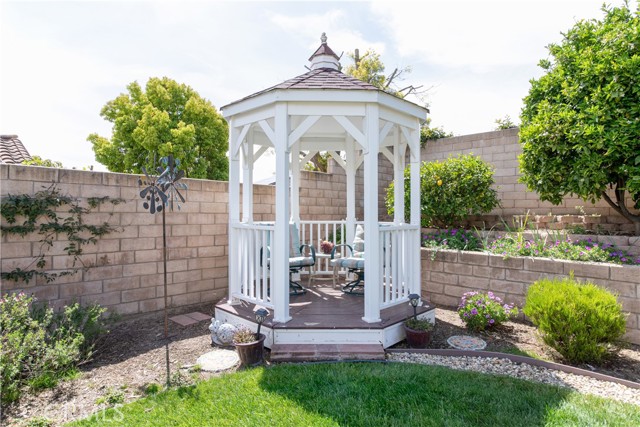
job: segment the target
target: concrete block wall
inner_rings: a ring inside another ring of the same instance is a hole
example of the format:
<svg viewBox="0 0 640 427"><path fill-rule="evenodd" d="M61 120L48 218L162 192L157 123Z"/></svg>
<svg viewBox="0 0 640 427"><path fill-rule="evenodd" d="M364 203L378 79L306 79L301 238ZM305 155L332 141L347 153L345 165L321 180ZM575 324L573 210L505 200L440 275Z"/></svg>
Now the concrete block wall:
<svg viewBox="0 0 640 427"><path fill-rule="evenodd" d="M77 197L86 204L86 197L108 196L123 199L124 203L114 206L107 204L85 217L87 221L100 222L107 220L121 230L100 238L97 245L86 245L82 261L91 268L49 283L34 279L28 283L2 282L2 292L22 290L59 307L75 300L85 303L97 302L124 315L150 312L162 309L164 299L162 249L162 214L153 215L143 208L139 195L138 176L132 175L12 165L0 165L0 194L32 194L54 182L62 193ZM185 192L186 200L181 209L166 213L168 258L168 296L171 307L217 301L228 292L228 184L224 182L185 179L189 189ZM38 236L34 234L26 237L2 235L0 250L2 271L27 266L39 250ZM260 203L257 214L258 219L268 219L274 215L274 192L272 187L256 186L255 197ZM67 242L59 239L46 254L47 270L59 270L69 267L69 257L62 251Z"/></svg>
<svg viewBox="0 0 640 427"><path fill-rule="evenodd" d="M505 258L501 256L477 252L472 252L441 250L435 252L422 248L421 262L422 273L421 290L424 299L438 305L454 308L458 306L461 296L468 291L492 292L509 303L515 303L521 308L524 304L526 293L531 284L541 278L567 277L572 271L576 278L583 281L589 281L605 287L616 293L624 311L628 312L626 339L633 343L640 344L640 266L625 266L522 257Z"/></svg>
<svg viewBox="0 0 640 427"><path fill-rule="evenodd" d="M490 227L500 223L500 216L511 225L511 216L529 213L533 224L535 215L546 216L569 215L577 215L581 213L576 207L580 206L586 215L599 215L600 219L596 227L606 231L635 232L634 226L602 200L594 204L575 197L566 197L560 205L556 206L540 200L537 193L528 191L525 185L518 182L520 176L518 158L522 151L518 136L519 128L474 134L431 141L422 149L421 161L440 161L452 156L471 153L480 157L495 168L494 176L501 206L487 215L469 218L470 225Z"/></svg>

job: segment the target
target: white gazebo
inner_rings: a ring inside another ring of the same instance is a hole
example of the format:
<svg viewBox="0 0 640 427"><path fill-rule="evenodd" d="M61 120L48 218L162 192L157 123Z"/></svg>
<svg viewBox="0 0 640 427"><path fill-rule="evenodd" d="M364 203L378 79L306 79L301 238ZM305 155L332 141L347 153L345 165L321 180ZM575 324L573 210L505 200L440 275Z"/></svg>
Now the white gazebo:
<svg viewBox="0 0 640 427"><path fill-rule="evenodd" d="M366 249L364 298L346 294L365 306L359 323L369 325L382 324L381 311L400 305L407 306L409 294L420 293L420 126L426 117L426 109L342 73L338 57L327 44L323 33L320 46L310 58L310 71L306 73L222 107L222 111L229 124L229 300L216 308L216 317L226 321L251 324L250 319L229 308L241 305L250 307L261 306L270 309L272 317L263 330L272 334L267 340L267 346L279 343L292 319L289 304L302 297L289 294L289 269L290 223L297 223L302 243L318 243L310 239L306 221L300 219L299 188L301 167L317 152L328 152L346 172L346 219L339 224L346 232L345 243L352 243L357 223L364 227ZM275 222L254 222L253 169L256 161L269 149L275 151L276 171ZM393 222L381 223L379 219L379 157L380 153L393 164L395 183L395 211ZM356 219L356 171L363 166L364 198L364 219ZM320 324L302 342L339 342L341 338L327 338L331 332L318 333L324 326ZM402 333L396 331L393 338L372 337L373 341L384 341L385 347L402 339ZM410 186L411 204L409 216L404 201L405 184ZM406 181L404 175L407 159L410 166L410 179ZM363 338L354 339L352 335L343 339L348 342L361 342Z"/></svg>

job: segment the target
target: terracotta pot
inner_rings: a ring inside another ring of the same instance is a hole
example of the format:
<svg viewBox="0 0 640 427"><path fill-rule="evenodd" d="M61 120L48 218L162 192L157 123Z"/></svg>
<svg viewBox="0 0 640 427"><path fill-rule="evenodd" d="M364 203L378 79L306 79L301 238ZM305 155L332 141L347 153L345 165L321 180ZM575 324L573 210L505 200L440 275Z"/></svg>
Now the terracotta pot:
<svg viewBox="0 0 640 427"><path fill-rule="evenodd" d="M264 334L260 334L259 340L253 342L247 343L243 343L235 344L242 366L254 366L263 363L264 341L266 337Z"/></svg>
<svg viewBox="0 0 640 427"><path fill-rule="evenodd" d="M411 329L404 325L405 334L407 343L412 348L426 348L431 341L431 335L432 331L417 330Z"/></svg>

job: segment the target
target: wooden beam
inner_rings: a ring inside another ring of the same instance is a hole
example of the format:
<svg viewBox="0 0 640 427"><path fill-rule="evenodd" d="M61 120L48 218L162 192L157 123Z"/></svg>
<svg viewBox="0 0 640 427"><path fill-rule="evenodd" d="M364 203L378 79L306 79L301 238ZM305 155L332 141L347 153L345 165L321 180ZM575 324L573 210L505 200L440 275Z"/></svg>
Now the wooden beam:
<svg viewBox="0 0 640 427"><path fill-rule="evenodd" d="M275 133L266 120L261 120L258 122L260 126L269 140L275 145L273 146L277 146L276 141L276 137Z"/></svg>
<svg viewBox="0 0 640 427"><path fill-rule="evenodd" d="M366 148L367 143L366 139L364 135L347 117L337 115L332 117L345 129L345 131L351 135L361 146Z"/></svg>
<svg viewBox="0 0 640 427"><path fill-rule="evenodd" d="M290 147L308 131L320 118L319 114L312 116L307 116L300 124L297 128L290 133L288 140L288 146Z"/></svg>

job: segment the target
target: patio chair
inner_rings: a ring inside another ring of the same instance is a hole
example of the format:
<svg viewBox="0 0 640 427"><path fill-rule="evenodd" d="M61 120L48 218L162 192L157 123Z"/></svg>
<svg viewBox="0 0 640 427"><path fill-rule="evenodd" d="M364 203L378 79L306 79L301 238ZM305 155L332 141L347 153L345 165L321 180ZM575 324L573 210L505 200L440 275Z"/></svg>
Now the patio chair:
<svg viewBox="0 0 640 427"><path fill-rule="evenodd" d="M364 229L360 224L356 228L353 245L345 244L336 245L331 253L331 259L330 264L338 268L343 268L347 269L349 274L355 274L356 278L342 287L342 292L355 295L364 295L364 266L365 262L364 241ZM346 247L349 251L349 256L339 258L335 258L336 250L340 247Z"/></svg>
<svg viewBox="0 0 640 427"><path fill-rule="evenodd" d="M289 291L290 295L299 295L308 292L298 281L294 280L293 275L300 272L303 268L307 267L310 269L315 265L316 259L316 250L312 245L304 244L300 245L300 238L297 224L290 222L289 257ZM267 267L270 268L270 242L267 240ZM262 267L263 251L261 248L260 255L260 264ZM308 286L311 282L312 274L309 270L309 275Z"/></svg>
<svg viewBox="0 0 640 427"><path fill-rule="evenodd" d="M290 239L289 258L290 282L289 287L291 295L306 294L306 289L298 282L293 280L293 274L299 273L303 268L308 267L309 269L309 274L308 285L310 285L312 276L311 268L315 265L316 259L316 251L313 245L305 244L300 245L300 238L297 224L291 222L290 227ZM307 249L306 253L302 250L306 248Z"/></svg>

